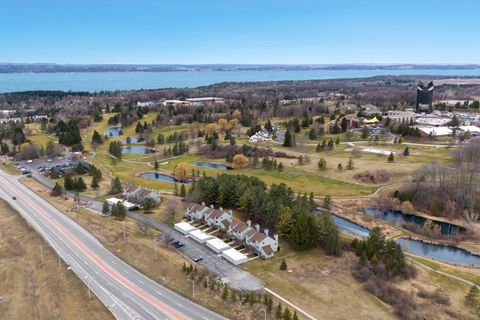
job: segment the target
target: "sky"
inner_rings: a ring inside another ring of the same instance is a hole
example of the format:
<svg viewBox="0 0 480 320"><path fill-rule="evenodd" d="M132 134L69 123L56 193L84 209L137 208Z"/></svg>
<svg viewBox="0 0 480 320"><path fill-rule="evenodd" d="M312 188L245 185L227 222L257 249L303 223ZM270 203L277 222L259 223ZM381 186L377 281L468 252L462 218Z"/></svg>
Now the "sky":
<svg viewBox="0 0 480 320"><path fill-rule="evenodd" d="M480 1L476 0L414 0L337 0L333 1L317 0L129 0L4 0L0 5L0 62L21 63L58 63L89 64L110 63L133 64L332 64L355 63L451 63L455 64L480 63L480 24L478 19Z"/></svg>

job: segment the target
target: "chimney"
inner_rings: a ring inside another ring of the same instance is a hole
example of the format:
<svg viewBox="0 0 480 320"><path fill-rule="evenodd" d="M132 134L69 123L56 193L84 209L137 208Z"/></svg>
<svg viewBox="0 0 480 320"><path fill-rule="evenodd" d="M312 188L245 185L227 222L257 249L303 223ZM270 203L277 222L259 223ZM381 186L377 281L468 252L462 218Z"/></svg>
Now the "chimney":
<svg viewBox="0 0 480 320"><path fill-rule="evenodd" d="M214 205L212 203L210 206L211 209L214 209Z"/></svg>
<svg viewBox="0 0 480 320"><path fill-rule="evenodd" d="M248 227L251 227L251 221L250 220L246 220L248 221L246 222Z"/></svg>
<svg viewBox="0 0 480 320"><path fill-rule="evenodd" d="M264 230L265 237L266 235L268 238L269 234L269 231L266 227Z"/></svg>
<svg viewBox="0 0 480 320"><path fill-rule="evenodd" d="M219 210L223 212L223 207L219 207Z"/></svg>
<svg viewBox="0 0 480 320"><path fill-rule="evenodd" d="M233 214L232 210L228 210L228 214L231 216L233 216Z"/></svg>
<svg viewBox="0 0 480 320"><path fill-rule="evenodd" d="M205 202L200 203L204 206L205 206Z"/></svg>
<svg viewBox="0 0 480 320"><path fill-rule="evenodd" d="M260 228L259 224L256 224L255 227L256 231L259 232L260 232Z"/></svg>

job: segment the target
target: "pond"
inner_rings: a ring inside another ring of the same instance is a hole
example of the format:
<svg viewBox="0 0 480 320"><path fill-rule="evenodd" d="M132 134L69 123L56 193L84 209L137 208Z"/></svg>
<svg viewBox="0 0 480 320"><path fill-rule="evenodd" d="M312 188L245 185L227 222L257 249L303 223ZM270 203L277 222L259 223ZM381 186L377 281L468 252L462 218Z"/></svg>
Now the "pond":
<svg viewBox="0 0 480 320"><path fill-rule="evenodd" d="M363 237L368 237L369 233L369 230L359 225L341 217L333 214L331 214L331 215L334 220L340 231L344 231ZM322 211L318 209L315 209L316 214L320 214Z"/></svg>
<svg viewBox="0 0 480 320"><path fill-rule="evenodd" d="M223 170L233 170L233 167L228 166L219 164L211 163L207 162L203 162L199 161L200 162L193 162L192 164L193 166L210 168L214 169Z"/></svg>
<svg viewBox="0 0 480 320"><path fill-rule="evenodd" d="M396 224L394 225L401 226L405 222L414 223L422 227L423 227L427 219L423 217L392 210L387 212L385 212L379 209L371 208L364 208L363 211L367 214L375 217ZM446 235L454 235L458 233L462 233L466 231L463 227L448 223L439 221L433 221L433 225L440 227L441 234Z"/></svg>
<svg viewBox="0 0 480 320"><path fill-rule="evenodd" d="M114 137L112 136L117 136L121 135L122 131L120 127L110 127L112 128L107 128L104 133L105 136Z"/></svg>
<svg viewBox="0 0 480 320"><path fill-rule="evenodd" d="M476 267L480 267L480 257L460 248L428 243L417 240L405 238L401 238L394 241L400 244L403 250L416 255L423 256L436 260L453 264L470 265L475 265Z"/></svg>
<svg viewBox="0 0 480 320"><path fill-rule="evenodd" d="M123 146L122 149L122 153L139 154L149 154L157 152L155 151L157 150L146 148L148 147L142 146Z"/></svg>
<svg viewBox="0 0 480 320"><path fill-rule="evenodd" d="M158 180L175 183L191 184L192 182L191 180L181 181L175 178L168 175L152 172L146 172L138 174L140 177L149 179Z"/></svg>
<svg viewBox="0 0 480 320"><path fill-rule="evenodd" d="M123 142L126 144L135 144L140 143L146 140L142 137L127 137L125 141Z"/></svg>

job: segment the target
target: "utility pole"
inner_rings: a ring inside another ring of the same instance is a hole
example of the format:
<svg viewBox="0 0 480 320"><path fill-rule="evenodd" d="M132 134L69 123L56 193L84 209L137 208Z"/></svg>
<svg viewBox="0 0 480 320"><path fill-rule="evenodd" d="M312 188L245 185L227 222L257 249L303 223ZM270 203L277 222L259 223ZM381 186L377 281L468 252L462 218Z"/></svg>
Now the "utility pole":
<svg viewBox="0 0 480 320"><path fill-rule="evenodd" d="M194 299L195 291L195 284L194 280L190 279L187 279L192 282L192 296Z"/></svg>
<svg viewBox="0 0 480 320"><path fill-rule="evenodd" d="M41 266L43 269L44 265L44 262L43 249L42 245L40 245L41 261Z"/></svg>
<svg viewBox="0 0 480 320"><path fill-rule="evenodd" d="M158 260L157 259L156 246L157 241L155 237L154 242L154 261Z"/></svg>

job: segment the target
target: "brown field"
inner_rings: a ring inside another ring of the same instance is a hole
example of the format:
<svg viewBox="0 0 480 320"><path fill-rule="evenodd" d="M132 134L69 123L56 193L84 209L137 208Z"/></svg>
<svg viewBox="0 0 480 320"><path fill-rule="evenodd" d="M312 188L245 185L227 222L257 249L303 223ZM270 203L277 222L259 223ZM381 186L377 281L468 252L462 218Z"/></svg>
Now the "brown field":
<svg viewBox="0 0 480 320"><path fill-rule="evenodd" d="M149 229L145 236L132 219L127 218L125 222L126 239L123 238L122 222L106 217L102 217L82 208L81 210L69 212L67 215L86 229L111 251L123 260L152 279L165 286L194 301L231 319L263 319L265 306L261 303L257 302L252 305L248 303L242 304L237 293L234 298L231 291L225 302L222 298L223 288L217 286L213 291L210 287L204 288L204 277L208 275L207 271L200 268L195 276L195 297L192 297L192 284L187 274L182 271L182 266L185 261L187 266L191 264L190 260L186 259L175 250L170 247L165 247L164 243L157 242L157 260L154 259L154 238L160 234L157 230ZM25 178L22 182L35 192L43 197L64 213L73 206L73 199L49 197L49 190L35 180ZM278 304L274 298L274 305Z"/></svg>
<svg viewBox="0 0 480 320"><path fill-rule="evenodd" d="M77 277L73 272L67 270L64 264L60 267L55 253L34 230L27 225L23 218L2 200L0 200L0 294L4 298L0 303L0 318L5 320L32 319L113 319L113 317L100 301L94 296L89 300L86 286ZM44 266L42 267L41 261L40 246L43 248Z"/></svg>

